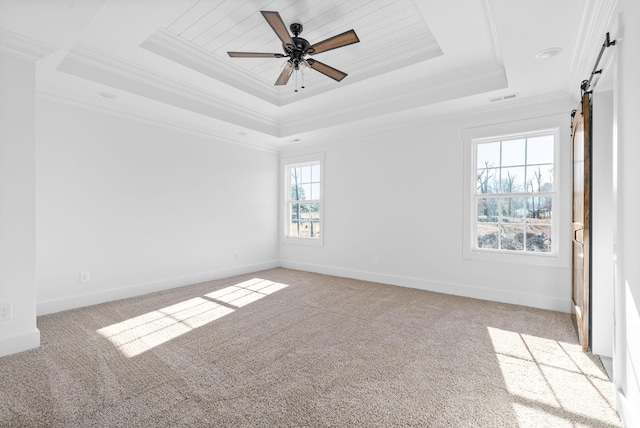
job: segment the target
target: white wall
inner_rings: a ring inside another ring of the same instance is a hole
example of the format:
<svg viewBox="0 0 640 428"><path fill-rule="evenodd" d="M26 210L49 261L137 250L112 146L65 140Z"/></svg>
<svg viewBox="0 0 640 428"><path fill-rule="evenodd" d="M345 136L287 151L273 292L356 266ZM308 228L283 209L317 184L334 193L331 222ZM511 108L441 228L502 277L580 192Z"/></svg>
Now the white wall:
<svg viewBox="0 0 640 428"><path fill-rule="evenodd" d="M640 401L640 246L640 223L638 219L640 211L640 170L638 163L640 156L640 147L638 135L638 119L640 115L640 54L640 25L640 3L636 0L621 0L617 31L611 33L617 41L616 47L616 71L614 87L615 106L614 123L615 135L614 198L617 220L616 219L614 248L615 258L615 313L614 382L617 393L617 405L623 420L628 427L640 427L640 411L637 406Z"/></svg>
<svg viewBox="0 0 640 428"><path fill-rule="evenodd" d="M37 107L37 261L38 313L42 314L235 274L277 266L277 235L275 231L277 204L277 154L227 143L159 126L38 98ZM80 284L79 272L90 272L90 284Z"/></svg>
<svg viewBox="0 0 640 428"><path fill-rule="evenodd" d="M592 153L592 209L591 213L592 227L591 231L592 273L592 292L591 296L592 324L592 339L591 348L594 354L611 358L613 354L614 310L613 239L613 228L615 220L613 200L613 90L599 83L593 95L593 130ZM612 67L607 67L606 74L613 73Z"/></svg>
<svg viewBox="0 0 640 428"><path fill-rule="evenodd" d="M329 144L284 151L280 157L292 156L321 151L325 153L324 247L311 247L282 243L279 248L282 266L468 296L566 311L570 310L570 267L568 261L561 267L547 267L508 263L474 261L463 258L463 225L466 218L463 211L463 152L462 129L547 115L554 111L549 106L541 105L535 108L528 106L518 113L507 107L501 114L493 110L484 114L442 122L438 120L402 127L390 133L376 132L376 127L385 125L371 121L361 131L368 137L337 139ZM568 156L569 102L558 111L566 128L562 142L563 156ZM568 224L568 197L561 201ZM379 265L373 265L373 257L378 257ZM565 191L569 184L565 170Z"/></svg>
<svg viewBox="0 0 640 428"><path fill-rule="evenodd" d="M6 54L0 50L0 303L8 305L11 317L0 321L0 356L18 352L39 346L41 337L36 326L35 243L35 155L34 123L35 63L29 60Z"/></svg>

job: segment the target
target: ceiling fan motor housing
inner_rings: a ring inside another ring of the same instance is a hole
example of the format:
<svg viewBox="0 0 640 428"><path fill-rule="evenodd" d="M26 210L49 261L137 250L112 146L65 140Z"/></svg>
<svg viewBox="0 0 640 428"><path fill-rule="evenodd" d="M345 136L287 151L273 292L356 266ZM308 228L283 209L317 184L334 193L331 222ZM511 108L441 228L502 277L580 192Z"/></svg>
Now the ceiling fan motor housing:
<svg viewBox="0 0 640 428"><path fill-rule="evenodd" d="M292 37L294 44L294 49L287 50L287 46L283 44L283 47L288 54L298 54L301 56L307 54L309 49L311 45L306 39L298 37Z"/></svg>

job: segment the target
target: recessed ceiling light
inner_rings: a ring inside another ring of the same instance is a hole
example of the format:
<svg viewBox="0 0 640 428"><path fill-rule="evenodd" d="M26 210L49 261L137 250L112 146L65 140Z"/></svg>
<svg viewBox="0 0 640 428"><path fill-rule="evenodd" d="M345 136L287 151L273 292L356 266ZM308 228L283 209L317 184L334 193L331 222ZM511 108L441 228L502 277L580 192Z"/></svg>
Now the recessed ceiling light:
<svg viewBox="0 0 640 428"><path fill-rule="evenodd" d="M551 58L556 56L561 53L563 49L559 47L553 47L551 48L545 49L539 52L535 55L535 59L542 60Z"/></svg>
<svg viewBox="0 0 640 428"><path fill-rule="evenodd" d="M117 99L117 95L113 93L104 91L102 91L98 93L98 95L106 99L112 100Z"/></svg>

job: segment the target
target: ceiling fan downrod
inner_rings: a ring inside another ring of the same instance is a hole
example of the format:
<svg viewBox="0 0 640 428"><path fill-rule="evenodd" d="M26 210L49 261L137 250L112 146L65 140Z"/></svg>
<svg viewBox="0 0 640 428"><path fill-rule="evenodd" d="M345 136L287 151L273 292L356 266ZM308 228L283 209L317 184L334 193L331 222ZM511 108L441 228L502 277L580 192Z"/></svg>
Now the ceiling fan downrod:
<svg viewBox="0 0 640 428"><path fill-rule="evenodd" d="M294 36L295 37L302 33L303 29L303 28L302 24L298 23L293 23L290 25L290 29Z"/></svg>

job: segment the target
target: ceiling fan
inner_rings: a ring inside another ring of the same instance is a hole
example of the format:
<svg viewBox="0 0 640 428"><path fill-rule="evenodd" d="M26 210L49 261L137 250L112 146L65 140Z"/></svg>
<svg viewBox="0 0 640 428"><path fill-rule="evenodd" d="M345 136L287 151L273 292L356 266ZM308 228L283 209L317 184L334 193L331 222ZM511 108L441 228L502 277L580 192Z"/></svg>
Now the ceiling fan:
<svg viewBox="0 0 640 428"><path fill-rule="evenodd" d="M359 39L353 29L311 45L307 40L298 36L303 30L302 24L292 22L290 29L294 36L291 37L279 13L274 11L261 11L261 13L281 41L284 53L238 52L227 52L230 57L241 58L289 58L274 85L286 85L294 71L302 71L307 68L313 69L339 82L348 74L311 58L304 58L308 55L313 55L359 42ZM297 80L295 90L297 93Z"/></svg>

